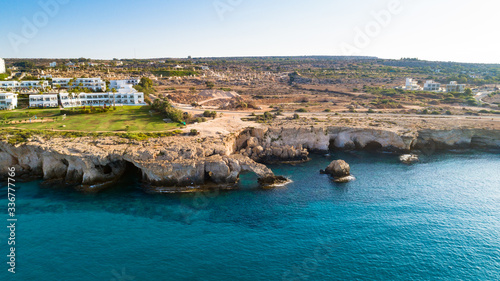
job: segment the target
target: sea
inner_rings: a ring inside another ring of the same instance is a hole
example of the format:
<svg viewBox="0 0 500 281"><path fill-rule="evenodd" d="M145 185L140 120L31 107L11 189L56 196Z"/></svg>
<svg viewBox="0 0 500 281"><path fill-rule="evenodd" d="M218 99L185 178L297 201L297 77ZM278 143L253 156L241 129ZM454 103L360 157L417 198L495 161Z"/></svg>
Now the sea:
<svg viewBox="0 0 500 281"><path fill-rule="evenodd" d="M208 280L212 281L257 280L500 280L500 156L498 152L453 151L422 156L419 163L409 165L400 163L396 154L361 152L334 152L312 155L309 163L268 165L276 174L288 177L292 182L285 186L269 189L259 188L255 173L243 174L237 190L214 190L185 194L149 194L142 190L139 176L131 172L113 186L96 194L85 194L70 188L47 186L40 181L16 183L15 221L15 273L9 273L10 237L6 181L0 188L0 214L4 219L0 239L1 280L48 280L79 281L102 280L120 281L129 280ZM346 184L338 184L318 172L335 159L347 160L356 180Z"/></svg>

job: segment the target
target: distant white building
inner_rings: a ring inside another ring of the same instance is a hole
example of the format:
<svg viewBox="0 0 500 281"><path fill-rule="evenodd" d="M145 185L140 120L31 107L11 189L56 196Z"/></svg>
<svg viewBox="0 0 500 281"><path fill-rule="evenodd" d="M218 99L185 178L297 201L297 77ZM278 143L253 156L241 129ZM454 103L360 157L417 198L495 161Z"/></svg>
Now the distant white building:
<svg viewBox="0 0 500 281"><path fill-rule="evenodd" d="M18 99L17 97L18 95L14 93L9 93L11 92L7 93L0 93L0 110L12 110L16 108L17 106Z"/></svg>
<svg viewBox="0 0 500 281"><path fill-rule="evenodd" d="M49 65L49 67L56 67L57 66L57 62L51 62Z"/></svg>
<svg viewBox="0 0 500 281"><path fill-rule="evenodd" d="M436 82L432 80L427 80L425 84L424 85L424 91L428 91L437 92L441 91L441 84Z"/></svg>
<svg viewBox="0 0 500 281"><path fill-rule="evenodd" d="M140 80L139 78L128 78L130 79L122 80L111 80L110 83L110 89L115 89L117 90L123 88L128 88L128 85L130 85L134 86L139 84Z"/></svg>
<svg viewBox="0 0 500 281"><path fill-rule="evenodd" d="M421 88L418 84L418 81L414 80L411 78L406 78L406 83L404 89L406 90L413 91L422 90L422 86Z"/></svg>
<svg viewBox="0 0 500 281"><path fill-rule="evenodd" d="M99 91L103 92L106 91L106 82L99 78L75 78L77 79L69 78L53 78L52 81L53 88L58 88L58 87L66 89L70 89L79 87L84 88L90 89L94 91Z"/></svg>
<svg viewBox="0 0 500 281"><path fill-rule="evenodd" d="M29 95L29 107L32 108L41 108L54 107L58 107L58 95L56 94L35 94L33 95Z"/></svg>
<svg viewBox="0 0 500 281"><path fill-rule="evenodd" d="M459 84L455 81L451 81L450 84L446 85L446 91L449 92L454 92L463 93L465 90L466 85L464 84Z"/></svg>
<svg viewBox="0 0 500 281"><path fill-rule="evenodd" d="M3 73L7 72L6 71L5 63L4 59L0 58L0 74Z"/></svg>

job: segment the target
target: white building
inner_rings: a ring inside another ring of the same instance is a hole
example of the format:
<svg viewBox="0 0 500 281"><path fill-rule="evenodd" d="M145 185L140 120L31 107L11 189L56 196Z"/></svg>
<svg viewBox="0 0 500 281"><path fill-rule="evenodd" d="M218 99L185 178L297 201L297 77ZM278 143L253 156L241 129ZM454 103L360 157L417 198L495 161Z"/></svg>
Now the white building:
<svg viewBox="0 0 500 281"><path fill-rule="evenodd" d="M116 93L111 92L105 93L81 93L77 94L73 93L68 93L64 92L59 94L60 99L63 107L71 107L94 106L135 106L146 105L144 101L144 93L138 92L129 85L128 87L119 89Z"/></svg>
<svg viewBox="0 0 500 281"><path fill-rule="evenodd" d="M14 93L0 93L0 110L12 110L16 108L18 99L17 98L18 95Z"/></svg>
<svg viewBox="0 0 500 281"><path fill-rule="evenodd" d="M56 67L57 66L57 62L51 62L49 65L49 67Z"/></svg>
<svg viewBox="0 0 500 281"><path fill-rule="evenodd" d="M134 86L139 84L140 80L139 78L128 78L130 79L122 80L111 80L110 83L110 89L116 89L116 90L124 88L128 88L128 85L130 85Z"/></svg>
<svg viewBox="0 0 500 281"><path fill-rule="evenodd" d="M64 92L60 92L59 95L59 99L60 97L61 104L64 108L71 107L79 107L82 105L79 93L72 93Z"/></svg>
<svg viewBox="0 0 500 281"><path fill-rule="evenodd" d="M424 91L430 91L437 92L441 91L441 84L436 82L432 80L427 80L425 84L424 85Z"/></svg>
<svg viewBox="0 0 500 281"><path fill-rule="evenodd" d="M418 84L418 81L413 80L412 78L406 78L406 83L404 89L406 90L413 91L422 90L422 86L421 88Z"/></svg>
<svg viewBox="0 0 500 281"><path fill-rule="evenodd" d="M0 74L3 73L7 72L6 71L5 63L4 59L0 58Z"/></svg>
<svg viewBox="0 0 500 281"><path fill-rule="evenodd" d="M0 89L9 90L11 90L18 89L20 85L21 84L17 81L0 81Z"/></svg>
<svg viewBox="0 0 500 281"><path fill-rule="evenodd" d="M32 108L41 108L54 107L58 107L58 95L56 94L35 94L33 95L29 95L29 107Z"/></svg>
<svg viewBox="0 0 500 281"><path fill-rule="evenodd" d="M32 80L28 81L21 81L18 87L18 88L25 89L44 89L48 87L49 85L48 81L40 80L41 81L35 80Z"/></svg>
<svg viewBox="0 0 500 281"><path fill-rule="evenodd" d="M52 81L53 88L58 88L58 87L67 89L79 87L84 88L90 89L94 91L99 91L103 92L106 91L106 82L99 78L75 78L77 79L69 78L53 78Z"/></svg>
<svg viewBox="0 0 500 281"><path fill-rule="evenodd" d="M463 93L465 90L466 85L464 84L459 84L455 81L451 81L450 84L446 85L446 91L449 92L454 92Z"/></svg>

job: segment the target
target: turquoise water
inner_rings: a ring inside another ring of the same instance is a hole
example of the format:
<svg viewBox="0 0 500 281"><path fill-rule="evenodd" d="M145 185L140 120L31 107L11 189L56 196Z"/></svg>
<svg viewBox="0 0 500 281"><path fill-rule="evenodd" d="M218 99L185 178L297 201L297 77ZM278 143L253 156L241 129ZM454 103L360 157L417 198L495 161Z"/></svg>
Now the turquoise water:
<svg viewBox="0 0 500 281"><path fill-rule="evenodd" d="M135 176L126 177L112 189L93 195L84 195L70 190L47 188L36 182L20 184L17 193L17 263L15 276L6 272L8 230L1 231L3 268L0 280L285 280L500 280L500 155L477 153L434 155L423 159L422 163L410 166L398 163L396 155L353 153L314 156L312 161L298 165L271 165L275 173L290 177L294 182L285 187L271 190L257 189L255 176L249 174L242 176L241 190L183 195L152 195L143 193ZM345 185L334 184L327 176L318 173L337 157L348 161L357 180ZM6 191L2 186L0 206L7 206Z"/></svg>

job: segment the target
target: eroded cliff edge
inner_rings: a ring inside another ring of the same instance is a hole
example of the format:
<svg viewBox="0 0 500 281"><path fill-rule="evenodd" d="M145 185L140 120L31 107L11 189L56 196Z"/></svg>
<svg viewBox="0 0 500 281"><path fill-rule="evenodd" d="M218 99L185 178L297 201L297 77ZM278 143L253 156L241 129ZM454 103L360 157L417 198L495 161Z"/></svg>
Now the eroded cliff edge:
<svg viewBox="0 0 500 281"><path fill-rule="evenodd" d="M273 176L273 172L262 163L278 161L304 161L310 151L337 149L362 149L407 152L417 150L428 153L438 149L467 148L500 148L500 131L484 129L464 129L442 130L429 129L415 130L401 128L393 129L356 128L337 126L302 126L292 125L249 128L224 136L206 137L181 136L135 141L116 137L94 138L57 138L45 139L37 135L24 144L14 145L8 143L8 135L0 144L0 164L2 176L6 175L6 168L14 166L20 175L40 178L72 185L81 185L88 190L99 189L102 183L112 182L123 175L132 166L142 174L143 182L159 191L187 191L188 187L212 184L232 186L237 182L240 174L245 171L254 172L261 178Z"/></svg>

